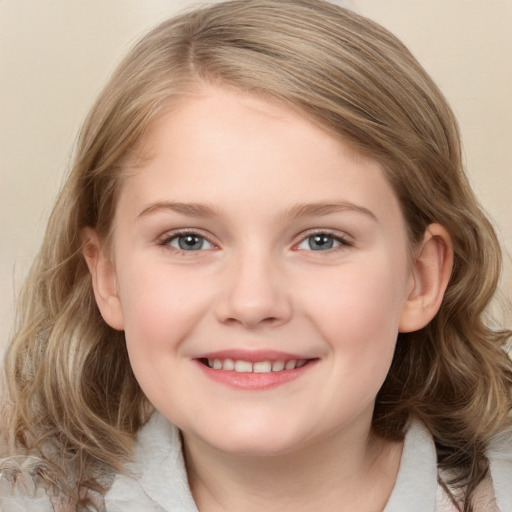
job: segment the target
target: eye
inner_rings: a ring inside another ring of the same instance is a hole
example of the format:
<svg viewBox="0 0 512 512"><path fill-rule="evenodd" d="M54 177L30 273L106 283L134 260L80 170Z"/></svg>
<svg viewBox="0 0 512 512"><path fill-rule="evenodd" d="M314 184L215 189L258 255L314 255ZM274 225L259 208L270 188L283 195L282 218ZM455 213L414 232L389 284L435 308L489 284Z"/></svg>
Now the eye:
<svg viewBox="0 0 512 512"><path fill-rule="evenodd" d="M331 250L344 245L351 245L341 237L337 236L327 233L319 233L315 233L309 236L302 241L297 247L300 250L323 251Z"/></svg>
<svg viewBox="0 0 512 512"><path fill-rule="evenodd" d="M162 245L166 245L183 251L197 251L211 249L215 248L215 246L205 238L195 233L180 233L169 237L165 239L162 243Z"/></svg>

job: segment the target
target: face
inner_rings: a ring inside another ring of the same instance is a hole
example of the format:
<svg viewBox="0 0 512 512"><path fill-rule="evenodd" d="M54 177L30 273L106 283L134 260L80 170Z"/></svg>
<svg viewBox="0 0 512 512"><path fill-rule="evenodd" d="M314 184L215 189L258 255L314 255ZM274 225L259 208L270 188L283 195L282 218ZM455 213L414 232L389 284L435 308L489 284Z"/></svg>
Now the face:
<svg viewBox="0 0 512 512"><path fill-rule="evenodd" d="M206 87L155 122L143 143L146 157L140 167L126 174L115 216L112 255L113 306L104 316L114 327L125 330L127 347L134 373L147 397L162 414L181 428L186 439L194 439L226 452L252 454L281 454L356 429L368 432L376 395L387 374L412 283L404 221L397 200L378 163L354 152L351 148L288 108L258 97Z"/></svg>

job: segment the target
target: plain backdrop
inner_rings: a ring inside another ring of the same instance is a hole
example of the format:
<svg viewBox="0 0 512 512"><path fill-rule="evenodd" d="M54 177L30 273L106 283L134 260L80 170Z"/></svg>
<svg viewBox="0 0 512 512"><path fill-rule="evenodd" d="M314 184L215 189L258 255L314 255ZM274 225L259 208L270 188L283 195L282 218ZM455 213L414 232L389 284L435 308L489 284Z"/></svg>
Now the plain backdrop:
<svg viewBox="0 0 512 512"><path fill-rule="evenodd" d="M52 203L66 173L72 148L80 125L97 94L116 64L134 42L154 24L195 2L180 0L0 0L0 347L5 345L12 328L14 298L39 246ZM437 82L452 104L461 125L467 169L476 192L495 223L506 251L505 270L501 286L502 295L512 301L512 136L512 98L512 0L347 0L344 4L384 25L404 41ZM512 324L509 307L503 310L502 322Z"/></svg>

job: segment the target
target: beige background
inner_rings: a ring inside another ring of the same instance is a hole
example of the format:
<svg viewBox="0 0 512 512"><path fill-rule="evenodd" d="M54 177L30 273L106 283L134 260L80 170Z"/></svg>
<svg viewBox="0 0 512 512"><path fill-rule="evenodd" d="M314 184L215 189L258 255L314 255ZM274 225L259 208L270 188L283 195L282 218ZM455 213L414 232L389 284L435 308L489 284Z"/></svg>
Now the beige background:
<svg viewBox="0 0 512 512"><path fill-rule="evenodd" d="M192 2L171 0L0 0L0 331L0 347L6 343L13 319L13 299L39 245L46 220L66 169L77 130L89 107L115 65L133 42L151 26ZM344 3L388 27L408 45L445 92L460 120L468 170L477 193L497 225L504 244L507 248L506 269L501 288L504 295L512 300L512 211L510 206L512 194L512 102L510 93L512 81L512 0L349 0ZM507 324L512 324L511 313L508 307Z"/></svg>

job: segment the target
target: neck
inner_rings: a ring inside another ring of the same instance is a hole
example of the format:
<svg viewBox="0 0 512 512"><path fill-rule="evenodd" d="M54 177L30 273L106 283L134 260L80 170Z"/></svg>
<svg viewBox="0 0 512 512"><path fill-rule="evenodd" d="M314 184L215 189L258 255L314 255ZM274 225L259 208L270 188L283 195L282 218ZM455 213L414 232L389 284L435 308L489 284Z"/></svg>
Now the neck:
<svg viewBox="0 0 512 512"><path fill-rule="evenodd" d="M247 512L262 511L307 511L318 509L327 512L343 512L357 510L361 512L382 512L395 482L401 455L402 443L394 443L375 436L369 430L365 432L336 432L324 439L288 453L272 456L247 456L222 453L197 439L185 436L185 453L190 488L200 512L227 512L243 510Z"/></svg>

